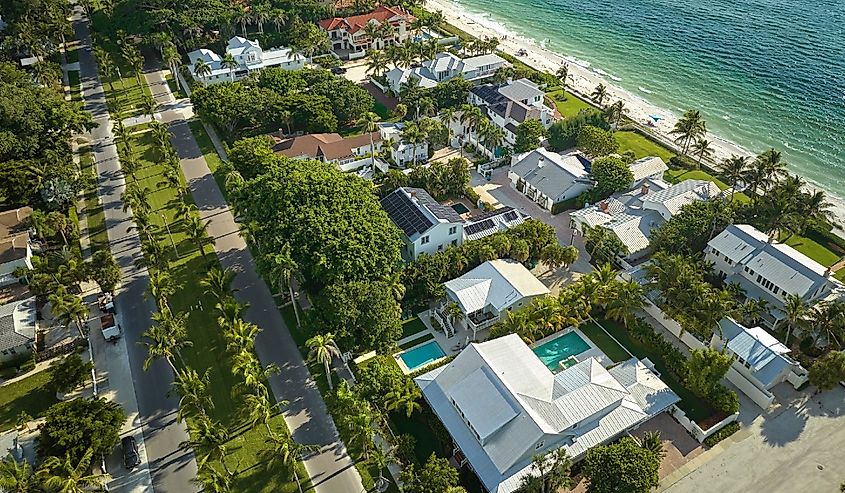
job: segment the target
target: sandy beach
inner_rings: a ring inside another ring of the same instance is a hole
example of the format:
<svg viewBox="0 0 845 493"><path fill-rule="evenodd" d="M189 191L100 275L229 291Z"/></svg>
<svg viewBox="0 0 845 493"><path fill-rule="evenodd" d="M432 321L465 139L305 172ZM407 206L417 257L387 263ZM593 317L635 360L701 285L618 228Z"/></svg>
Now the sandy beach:
<svg viewBox="0 0 845 493"><path fill-rule="evenodd" d="M534 40L523 37L483 15L468 13L457 5L447 0L427 0L426 9L442 11L447 22L478 38L495 37L500 40L499 49L517 58L528 65L538 70L554 73L564 64L569 65L569 76L566 87L583 95L590 95L600 83L606 86L610 102L622 100L627 110L627 116L640 123L646 125L653 122L652 114L661 118L651 129L672 141L674 137L668 133L678 120L679 115L649 103L642 97L614 85L612 80L584 66L585 62L573 59L540 47ZM714 152L714 160L718 162L732 155L753 155L749 151L734 143L709 133L706 138L711 141ZM526 50L527 56L516 56L521 50Z"/></svg>

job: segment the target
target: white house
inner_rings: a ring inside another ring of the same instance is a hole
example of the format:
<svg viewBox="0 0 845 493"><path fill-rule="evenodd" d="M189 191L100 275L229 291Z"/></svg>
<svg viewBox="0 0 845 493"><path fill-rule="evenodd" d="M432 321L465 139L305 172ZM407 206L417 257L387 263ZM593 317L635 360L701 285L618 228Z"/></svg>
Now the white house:
<svg viewBox="0 0 845 493"><path fill-rule="evenodd" d="M295 70L303 68L306 60L289 48L275 48L264 51L257 40L249 40L239 36L235 36L229 40L226 50L232 57L237 65L232 67L224 66L223 57L212 51L204 48L188 53L190 72L195 80L208 84L240 80L252 72L266 68L276 67L288 70ZM197 60L202 60L210 69L209 73L200 75L196 71Z"/></svg>
<svg viewBox="0 0 845 493"><path fill-rule="evenodd" d="M499 68L510 66L509 62L495 54L489 54L466 58L462 58L449 52L440 52L433 59L423 61L420 66L412 68L403 68L395 67L385 74L388 86L394 93L398 94L403 84L411 80L416 80L419 87L429 88L434 87L441 83L460 76L469 81L476 81L494 75Z"/></svg>
<svg viewBox="0 0 845 493"><path fill-rule="evenodd" d="M513 187L544 209L551 211L555 204L574 198L587 191L593 187L593 182L590 178L589 171L590 162L583 156L579 154L571 154L564 156L543 148L540 148L518 155L512 157L512 163L508 173L508 177Z"/></svg>
<svg viewBox="0 0 845 493"><path fill-rule="evenodd" d="M24 222L34 211L29 207L22 207L17 209L6 211L0 213L0 287L18 282L18 277L14 275L14 271L21 267L32 269L32 251L29 232Z"/></svg>
<svg viewBox="0 0 845 493"><path fill-rule="evenodd" d="M745 291L747 297L766 300L773 309L771 315L765 314L762 320L772 326L784 316L781 310L788 295L796 295L811 303L826 297L833 292L842 290L843 285L832 277L832 270L821 265L788 245L776 242L772 238L749 225L729 225L725 230L711 240L705 250L705 260L713 264L715 271L728 283L738 283Z"/></svg>
<svg viewBox="0 0 845 493"><path fill-rule="evenodd" d="M640 361L632 359L607 370L594 358L589 358L554 375L518 336L513 334L486 342L470 344L453 361L414 379L425 398L448 431L454 442L453 456L460 466L469 465L488 492L511 493L519 487L521 478L530 472L532 457L563 447L575 461L582 459L591 447L609 442L665 411L681 399Z"/></svg>
<svg viewBox="0 0 845 493"><path fill-rule="evenodd" d="M446 334L450 337L464 330L471 332L471 339L475 340L479 332L488 328L500 320L507 312L521 308L529 304L534 298L547 296L550 290L541 282L522 264L513 260L496 259L484 263L457 278L444 283L446 298L444 302L432 312L434 317L443 327ZM448 307L451 303L456 303L464 317L456 320L449 314Z"/></svg>
<svg viewBox="0 0 845 493"><path fill-rule="evenodd" d="M663 173L668 170L668 165L659 157L651 156L636 160L630 164L630 169L632 173L633 177L632 189L640 187L645 180L663 180Z"/></svg>
<svg viewBox="0 0 845 493"><path fill-rule="evenodd" d="M736 357L732 367L750 382L759 389L769 391L776 385L787 380L788 375L794 370L805 372L798 363L789 357L790 349L783 344L776 338L760 327L754 327L748 328L732 319L726 318L719 322L723 338L719 339L718 335L713 336L720 349L725 348L728 352Z"/></svg>
<svg viewBox="0 0 845 493"><path fill-rule="evenodd" d="M464 225L465 241L476 240L507 230L522 223L531 217L509 206L507 206L469 218Z"/></svg>
<svg viewBox="0 0 845 493"><path fill-rule="evenodd" d="M381 50L390 45L398 45L403 43L412 36L410 26L415 17L400 6L387 6L381 5L370 13L345 17L337 17L321 20L318 24L321 29L327 33L332 49L336 52L344 52L344 58L356 58L365 54L368 50L373 49ZM370 39L365 29L367 25L374 25L381 28L382 34L374 39Z"/></svg>
<svg viewBox="0 0 845 493"><path fill-rule="evenodd" d="M506 141L510 146L515 143L517 126L528 119L538 119L545 127L549 127L555 120L555 110L544 103L544 91L535 83L527 79L519 79L499 86L488 84L481 85L474 87L470 90L469 103L484 109L489 119L504 132ZM466 128L460 128L459 135L468 133ZM469 135L470 140L477 142L477 136Z"/></svg>
<svg viewBox="0 0 845 493"><path fill-rule="evenodd" d="M0 363L25 357L33 351L36 335L36 314L35 297L24 300L13 302L0 306Z"/></svg>
<svg viewBox="0 0 845 493"><path fill-rule="evenodd" d="M397 189L380 200L383 208L403 234L404 245L402 251L402 256L406 261L414 260L424 253L432 255L452 245L460 245L463 241L463 220L453 208L442 205L432 198L424 189L406 187Z"/></svg>
<svg viewBox="0 0 845 493"><path fill-rule="evenodd" d="M596 204L581 209L570 214L571 223L583 234L587 227L602 227L614 233L627 248L626 260L633 263L649 254L650 237L653 230L663 224L680 211L683 206L699 201L711 200L719 196L721 192L714 183L704 180L687 180L671 186L665 182L645 176L639 180L639 186L631 191L613 196Z"/></svg>
<svg viewBox="0 0 845 493"><path fill-rule="evenodd" d="M388 165L380 159L371 157L370 136L372 135L373 147L377 153L380 149L382 140L380 131L345 138L336 133L308 134L290 138L279 138L274 136L276 143L273 149L277 153L295 159L313 159L336 164L341 171L362 173L367 176L373 172L372 165L383 172L387 171Z"/></svg>
<svg viewBox="0 0 845 493"><path fill-rule="evenodd" d="M415 154L417 163L422 163L428 160L428 153L429 149L427 141L420 142L415 145L405 142L402 138L402 131L405 124L401 122L379 123L379 132L381 137L382 147L384 142L393 142L389 151L391 159L398 165L403 167L413 163Z"/></svg>

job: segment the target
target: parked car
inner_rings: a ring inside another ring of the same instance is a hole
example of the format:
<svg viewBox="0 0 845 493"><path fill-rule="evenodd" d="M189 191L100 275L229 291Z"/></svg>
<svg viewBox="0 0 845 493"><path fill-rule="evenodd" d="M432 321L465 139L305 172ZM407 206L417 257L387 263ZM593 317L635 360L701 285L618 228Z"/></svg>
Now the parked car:
<svg viewBox="0 0 845 493"><path fill-rule="evenodd" d="M333 67L332 69L331 67L331 72L336 75L341 75L346 73L346 69L342 67Z"/></svg>
<svg viewBox="0 0 845 493"><path fill-rule="evenodd" d="M124 465L126 469L131 469L139 465L141 461L136 442L133 436L126 436L121 441L123 452Z"/></svg>
<svg viewBox="0 0 845 493"><path fill-rule="evenodd" d="M100 317L102 335L108 342L115 342L121 337L122 331L121 327L116 323L114 315L110 313L106 313Z"/></svg>

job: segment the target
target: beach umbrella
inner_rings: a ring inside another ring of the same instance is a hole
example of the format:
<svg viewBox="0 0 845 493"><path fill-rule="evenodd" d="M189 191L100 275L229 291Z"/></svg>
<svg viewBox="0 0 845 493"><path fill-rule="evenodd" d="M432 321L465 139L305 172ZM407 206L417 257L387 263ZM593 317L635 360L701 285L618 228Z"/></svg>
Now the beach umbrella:
<svg viewBox="0 0 845 493"><path fill-rule="evenodd" d="M652 114L648 116L656 122L658 122L663 119L663 117L659 115Z"/></svg>

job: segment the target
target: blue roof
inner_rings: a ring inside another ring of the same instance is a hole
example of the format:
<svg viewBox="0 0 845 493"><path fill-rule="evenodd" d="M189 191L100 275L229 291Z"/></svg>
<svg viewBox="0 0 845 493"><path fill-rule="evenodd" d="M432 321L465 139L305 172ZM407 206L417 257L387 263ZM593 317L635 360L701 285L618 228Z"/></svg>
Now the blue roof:
<svg viewBox="0 0 845 493"><path fill-rule="evenodd" d="M762 384L767 387L773 383L777 377L781 375L783 371L793 365L793 361L784 355L790 350L760 327L747 328L728 318L720 321L724 337L727 341L727 346L735 355L748 363L755 378Z"/></svg>

